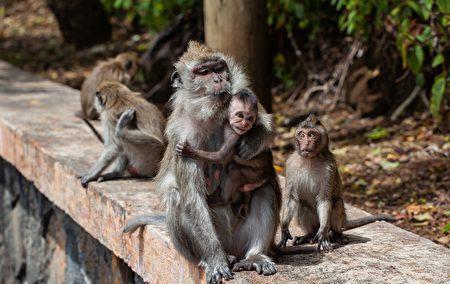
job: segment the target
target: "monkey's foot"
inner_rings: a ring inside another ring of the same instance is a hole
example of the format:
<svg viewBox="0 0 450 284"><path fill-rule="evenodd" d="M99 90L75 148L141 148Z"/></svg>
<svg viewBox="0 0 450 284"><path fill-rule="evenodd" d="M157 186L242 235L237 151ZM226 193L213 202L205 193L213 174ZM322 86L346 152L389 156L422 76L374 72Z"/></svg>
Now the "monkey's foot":
<svg viewBox="0 0 450 284"><path fill-rule="evenodd" d="M304 244L312 242L314 239L314 235L310 234L306 234L308 235L300 236L296 236L293 240L293 244L294 246L298 246Z"/></svg>
<svg viewBox="0 0 450 284"><path fill-rule="evenodd" d="M330 238L331 242L335 243L339 243L341 245L345 245L349 243L350 241L348 237L341 233L338 233L333 231L331 236Z"/></svg>
<svg viewBox="0 0 450 284"><path fill-rule="evenodd" d="M234 271L238 272L239 271L247 271L256 270L257 274L270 275L274 274L277 272L276 268L275 263L270 260L271 259L266 256L262 255L254 255L256 256L251 256L246 259L240 261L234 265L233 270Z"/></svg>
<svg viewBox="0 0 450 284"><path fill-rule="evenodd" d="M116 135L119 136L120 136L121 130L126 127L130 124L132 120L134 120L136 112L134 109L129 109L122 113L122 114L120 117L116 127Z"/></svg>
<svg viewBox="0 0 450 284"><path fill-rule="evenodd" d="M286 247L287 241L293 239L292 235L290 233L289 229L283 229L281 232L281 239L277 246L281 248ZM295 242L294 240L294 244L295 246Z"/></svg>
<svg viewBox="0 0 450 284"><path fill-rule="evenodd" d="M229 280L234 278L232 273L227 263L218 264L213 266L209 265L204 262L202 262L200 266L202 266L205 270L206 276L206 280L208 284L215 284L222 283L222 280Z"/></svg>
<svg viewBox="0 0 450 284"><path fill-rule="evenodd" d="M320 251L330 251L332 250L332 246L329 240L328 235L329 234L318 233L315 239L316 239L318 243L317 250Z"/></svg>

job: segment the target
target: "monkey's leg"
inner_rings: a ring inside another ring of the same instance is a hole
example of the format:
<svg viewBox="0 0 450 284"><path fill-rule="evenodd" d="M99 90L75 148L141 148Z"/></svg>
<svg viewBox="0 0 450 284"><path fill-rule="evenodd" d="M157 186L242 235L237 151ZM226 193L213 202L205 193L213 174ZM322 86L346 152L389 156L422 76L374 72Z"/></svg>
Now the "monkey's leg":
<svg viewBox="0 0 450 284"><path fill-rule="evenodd" d="M271 183L268 183L253 192L249 215L243 224L238 228L234 235L235 239L234 242L241 251L241 255L245 250L245 258L234 265L233 271L252 270L256 270L258 274L269 275L276 274L276 267L274 263L267 255L272 244L278 221L279 209L277 204L275 191Z"/></svg>
<svg viewBox="0 0 450 284"><path fill-rule="evenodd" d="M161 146L164 142L158 137L145 133L138 129L129 129L128 126L130 125L131 121L135 119L135 109L129 109L123 113L120 117L115 130L115 135L119 138L123 139L129 142L139 144L144 144L153 142L157 141Z"/></svg>
<svg viewBox="0 0 450 284"><path fill-rule="evenodd" d="M319 227L319 220L317 216L317 213L312 211L308 205L303 203L304 202L299 201L298 210L298 220L301 228L305 235L301 236L297 236L294 238L293 245L297 246L311 242L314 238L317 231Z"/></svg>
<svg viewBox="0 0 450 284"><path fill-rule="evenodd" d="M346 215L344 205L342 198L338 198L334 200L333 201L333 206L331 216L331 234L330 238L332 242L336 242L341 244L342 245L350 243L348 237L344 236L342 232L343 232L343 228L345 223L346 217Z"/></svg>
<svg viewBox="0 0 450 284"><path fill-rule="evenodd" d="M235 169L230 170L226 178L224 186L222 191L222 195L221 195L224 202L225 202L229 201L232 195L240 186L242 182L243 177L241 173L238 169L234 168Z"/></svg>
<svg viewBox="0 0 450 284"><path fill-rule="evenodd" d="M84 173L81 177L81 183L83 187L87 187L88 183L97 179L102 171L108 166L110 165L112 161L116 158L119 152L119 150L115 145L111 145L109 146L105 146L105 147L100 157L93 167L85 174Z"/></svg>
<svg viewBox="0 0 450 284"><path fill-rule="evenodd" d="M187 247L196 258L201 261L201 265L205 268L206 276L209 283L217 283L223 279L227 280L233 278L224 249L215 229L208 205L207 204L204 195L207 191L204 179L204 173L202 168L194 161L189 160L174 165L180 186L180 190L184 196L189 196L189 202L180 202L176 208L167 209L173 211L176 215L168 216L169 220L180 218L182 222L179 227L174 227L170 229L173 238L183 245ZM180 236L184 236L184 240L179 240ZM172 221L173 225L179 223ZM167 206L174 206L170 204Z"/></svg>
<svg viewBox="0 0 450 284"><path fill-rule="evenodd" d="M111 172L105 174L100 176L97 180L98 182L102 182L104 181L117 179L123 177L127 166L128 165L128 161L125 155L119 155L115 161L114 162L113 167Z"/></svg>
<svg viewBox="0 0 450 284"><path fill-rule="evenodd" d="M320 224L320 226L315 238L318 242L318 246L317 248L320 252L321 250L328 251L332 249L331 244L329 240L329 235L331 216L331 212L332 206L331 202L327 200L319 201L317 206L317 210Z"/></svg>

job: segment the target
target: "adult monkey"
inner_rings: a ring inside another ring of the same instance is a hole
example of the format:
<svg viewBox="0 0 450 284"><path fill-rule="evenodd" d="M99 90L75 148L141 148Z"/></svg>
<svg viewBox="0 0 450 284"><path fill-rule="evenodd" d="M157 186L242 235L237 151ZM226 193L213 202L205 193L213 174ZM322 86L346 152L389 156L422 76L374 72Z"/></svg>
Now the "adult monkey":
<svg viewBox="0 0 450 284"><path fill-rule="evenodd" d="M166 207L166 221L171 238L177 249L189 260L198 262L205 270L208 283L217 283L224 279L231 279L232 275L227 258L227 253L243 259L234 265L234 270L255 270L261 274L268 275L276 273L275 265L267 255L272 245L279 220L280 194L275 172L268 176L269 182L254 191L248 216L245 220L240 219L232 213L230 206L209 208L206 201L208 191L205 180L205 162L198 160L176 156L176 143L188 140L193 147L215 152L223 143L223 123L226 118L231 94L248 87L248 82L240 67L230 58L203 45L196 42L190 42L187 50L175 65L176 71L174 80L177 90L172 99L173 112L169 118L166 132L168 144L157 178L159 188L163 191ZM271 116L259 104L258 121L243 137L237 153L241 158L250 159L262 151L267 150L273 138L273 133ZM138 227L148 223L145 216L140 216L128 223L124 231L132 231Z"/></svg>

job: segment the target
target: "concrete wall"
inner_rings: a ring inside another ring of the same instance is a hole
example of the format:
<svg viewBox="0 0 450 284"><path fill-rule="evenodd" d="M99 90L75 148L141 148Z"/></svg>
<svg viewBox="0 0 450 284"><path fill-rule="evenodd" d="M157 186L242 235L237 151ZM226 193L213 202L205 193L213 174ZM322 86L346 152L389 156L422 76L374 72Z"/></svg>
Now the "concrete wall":
<svg viewBox="0 0 450 284"><path fill-rule="evenodd" d="M54 205L44 196L10 164L0 158L0 283L118 283L142 283L141 278L137 275L119 258L92 237L61 210Z"/></svg>

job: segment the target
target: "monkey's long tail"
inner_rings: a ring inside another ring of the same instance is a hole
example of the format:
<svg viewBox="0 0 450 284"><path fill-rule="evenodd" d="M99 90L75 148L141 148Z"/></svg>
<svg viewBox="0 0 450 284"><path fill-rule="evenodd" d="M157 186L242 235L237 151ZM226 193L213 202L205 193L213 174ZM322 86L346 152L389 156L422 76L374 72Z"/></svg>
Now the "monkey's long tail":
<svg viewBox="0 0 450 284"><path fill-rule="evenodd" d="M134 218L128 222L126 224L123 230L123 233L132 233L138 229L139 228L148 224L154 223L155 221L155 217L151 215L142 215Z"/></svg>
<svg viewBox="0 0 450 284"><path fill-rule="evenodd" d="M360 218L353 220L347 220L345 225L344 226L344 230L348 230L362 226L371 223L378 221L394 222L395 220L396 219L391 216L382 214L383 215L376 215L368 216Z"/></svg>
<svg viewBox="0 0 450 284"><path fill-rule="evenodd" d="M95 128L86 118L82 118L82 119L91 130L93 133L101 143L104 143L104 141L102 137Z"/></svg>

